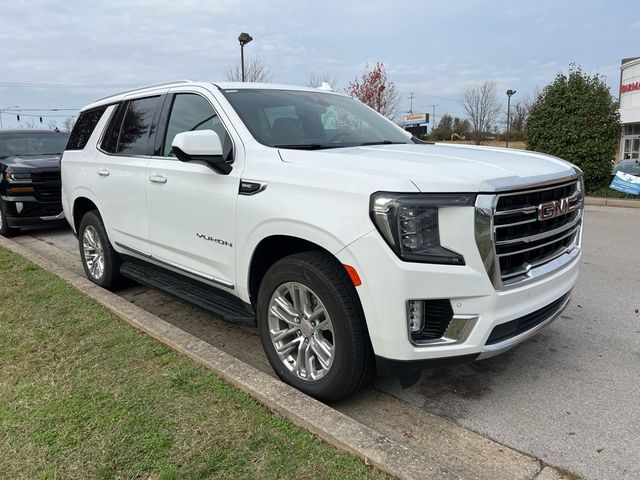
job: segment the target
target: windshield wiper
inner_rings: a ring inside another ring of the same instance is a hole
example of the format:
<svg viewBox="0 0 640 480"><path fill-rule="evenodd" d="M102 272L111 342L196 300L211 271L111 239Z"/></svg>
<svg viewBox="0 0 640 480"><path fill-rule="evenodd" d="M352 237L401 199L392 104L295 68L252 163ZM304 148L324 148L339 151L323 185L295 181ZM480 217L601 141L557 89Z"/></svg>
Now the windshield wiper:
<svg viewBox="0 0 640 480"><path fill-rule="evenodd" d="M293 149L310 150L314 150L336 148L340 148L345 146L343 145L323 144L313 143L308 144L281 144L273 145L273 147L278 148Z"/></svg>
<svg viewBox="0 0 640 480"><path fill-rule="evenodd" d="M384 145L395 144L406 144L407 142L394 141L388 140L379 140L381 141L376 141L360 143L359 146Z"/></svg>

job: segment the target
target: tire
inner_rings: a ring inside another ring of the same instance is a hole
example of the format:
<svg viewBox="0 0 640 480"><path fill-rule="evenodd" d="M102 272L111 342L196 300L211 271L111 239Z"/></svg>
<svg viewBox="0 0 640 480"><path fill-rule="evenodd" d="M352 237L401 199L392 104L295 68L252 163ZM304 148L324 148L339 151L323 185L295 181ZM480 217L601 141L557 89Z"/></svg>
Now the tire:
<svg viewBox="0 0 640 480"><path fill-rule="evenodd" d="M87 278L97 285L109 290L114 290L123 284L123 278L120 273L121 258L113 248L109 240L101 218L96 209L86 213L81 219L78 234L80 254L84 270Z"/></svg>
<svg viewBox="0 0 640 480"><path fill-rule="evenodd" d="M350 395L370 382L375 372L375 363L363 313L356 291L343 266L330 254L318 250L291 255L280 260L267 271L259 288L257 307L258 324L263 347L272 367L282 380L316 399L327 402L333 402Z"/></svg>
<svg viewBox="0 0 640 480"><path fill-rule="evenodd" d="M7 219L6 210L7 212L7 204L3 200L0 204L0 235L7 237L10 237L18 233L20 230L9 226Z"/></svg>

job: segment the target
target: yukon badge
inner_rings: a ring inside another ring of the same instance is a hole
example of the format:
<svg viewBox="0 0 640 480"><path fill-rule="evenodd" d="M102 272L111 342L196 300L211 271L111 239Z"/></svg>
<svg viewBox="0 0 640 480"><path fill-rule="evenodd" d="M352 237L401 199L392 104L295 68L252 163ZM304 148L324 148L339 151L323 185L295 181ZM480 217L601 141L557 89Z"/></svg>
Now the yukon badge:
<svg viewBox="0 0 640 480"><path fill-rule="evenodd" d="M232 248L232 243L226 241L221 239L212 237L204 234L198 233L196 233L197 237L204 240L216 243L220 245L227 246Z"/></svg>

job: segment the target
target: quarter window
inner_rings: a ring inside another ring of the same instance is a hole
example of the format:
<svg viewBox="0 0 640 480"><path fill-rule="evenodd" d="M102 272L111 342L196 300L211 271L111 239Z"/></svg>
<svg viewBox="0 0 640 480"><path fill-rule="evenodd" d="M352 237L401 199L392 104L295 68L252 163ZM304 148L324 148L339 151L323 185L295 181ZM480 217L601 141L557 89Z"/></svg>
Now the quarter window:
<svg viewBox="0 0 640 480"><path fill-rule="evenodd" d="M212 130L218 134L223 148L223 154L226 160L231 160L232 154L232 142L221 121L215 110L205 98L196 94L176 94L173 103L167 127L162 155L165 156L173 156L171 149L172 142L178 133L189 131L204 130Z"/></svg>
<svg viewBox="0 0 640 480"><path fill-rule="evenodd" d="M106 109L106 106L86 111L81 113L71 132L66 148L66 150L80 150L84 149L98 122Z"/></svg>

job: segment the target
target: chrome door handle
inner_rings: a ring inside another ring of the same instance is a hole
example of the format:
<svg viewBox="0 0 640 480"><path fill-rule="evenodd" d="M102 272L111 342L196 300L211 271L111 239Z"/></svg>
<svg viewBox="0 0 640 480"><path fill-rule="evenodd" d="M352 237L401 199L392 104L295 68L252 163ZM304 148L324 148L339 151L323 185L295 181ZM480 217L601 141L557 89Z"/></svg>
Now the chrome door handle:
<svg viewBox="0 0 640 480"><path fill-rule="evenodd" d="M149 181L153 183L156 183L163 184L167 182L167 178L165 176L157 175L150 175L149 177Z"/></svg>
<svg viewBox="0 0 640 480"><path fill-rule="evenodd" d="M99 169L101 170L97 170L97 174L101 176L105 176L105 177L110 175L110 171L107 169Z"/></svg>

